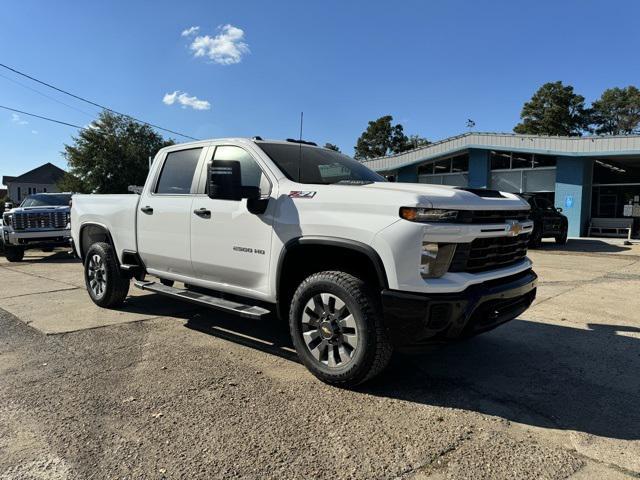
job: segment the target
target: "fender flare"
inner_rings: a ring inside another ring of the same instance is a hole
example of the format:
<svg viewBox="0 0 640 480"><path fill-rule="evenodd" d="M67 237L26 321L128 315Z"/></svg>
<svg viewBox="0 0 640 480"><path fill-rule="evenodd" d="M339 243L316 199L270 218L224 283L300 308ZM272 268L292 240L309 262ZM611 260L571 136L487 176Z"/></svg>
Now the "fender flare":
<svg viewBox="0 0 640 480"><path fill-rule="evenodd" d="M388 281L384 265L380 256L371 246L361 242L353 240L336 237L316 236L303 236L289 240L283 247L278 260L276 275L276 288L278 288L281 282L282 268L288 252L295 248L310 245L339 247L355 251L366 255L370 260L375 269L377 278L382 290L388 287Z"/></svg>

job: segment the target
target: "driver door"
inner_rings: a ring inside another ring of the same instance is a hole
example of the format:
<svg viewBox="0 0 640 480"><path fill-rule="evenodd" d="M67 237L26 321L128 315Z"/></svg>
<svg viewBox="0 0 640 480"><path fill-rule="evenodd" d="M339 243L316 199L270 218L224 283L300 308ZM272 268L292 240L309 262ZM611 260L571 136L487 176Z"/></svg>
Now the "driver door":
<svg viewBox="0 0 640 480"><path fill-rule="evenodd" d="M268 294L269 289L269 268L271 252L272 227L275 199L272 184L267 175L252 153L243 147L231 145L216 145L209 150L208 159L203 166L203 177L208 175L207 167L210 162L214 167L217 161L239 161L240 165L242 187L261 187L261 197L268 201L266 211L261 214L251 213L247 207L247 199L235 200L212 199L207 195L206 186L209 180L202 185L203 191L194 198L191 219L191 259L196 278L219 284L222 290L229 290L241 294L247 290Z"/></svg>

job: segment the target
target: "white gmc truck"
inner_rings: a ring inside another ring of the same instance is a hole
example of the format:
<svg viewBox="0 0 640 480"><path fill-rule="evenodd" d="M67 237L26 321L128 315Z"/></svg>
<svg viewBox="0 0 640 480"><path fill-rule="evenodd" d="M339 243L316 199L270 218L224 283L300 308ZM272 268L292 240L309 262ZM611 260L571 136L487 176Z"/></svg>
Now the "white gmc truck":
<svg viewBox="0 0 640 480"><path fill-rule="evenodd" d="M494 191L421 184L391 183L348 156L301 141L267 141L255 136L251 139L231 138L176 145L162 149L156 156L143 189L138 195L74 195L70 220L75 251L83 261L87 290L92 300L101 307L116 308L125 301L132 278L136 287L253 319L273 313L289 322L293 342L302 362L322 381L348 387L370 379L386 367L394 348L459 339L487 331L522 314L536 296L537 277L525 252L532 226L528 204L516 195ZM185 288L174 287L174 282L185 284Z"/></svg>

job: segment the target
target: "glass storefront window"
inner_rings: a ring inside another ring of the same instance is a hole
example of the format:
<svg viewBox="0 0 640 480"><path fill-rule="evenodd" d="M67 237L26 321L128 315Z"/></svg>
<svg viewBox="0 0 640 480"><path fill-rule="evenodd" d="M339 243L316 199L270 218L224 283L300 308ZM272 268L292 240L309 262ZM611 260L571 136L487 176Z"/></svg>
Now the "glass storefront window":
<svg viewBox="0 0 640 480"><path fill-rule="evenodd" d="M418 166L418 175L422 175L433 174L433 163L429 163Z"/></svg>
<svg viewBox="0 0 640 480"><path fill-rule="evenodd" d="M527 168L532 168L533 156L532 154L523 153L517 152L512 153L512 169Z"/></svg>
<svg viewBox="0 0 640 480"><path fill-rule="evenodd" d="M469 168L469 156L466 154L460 155L452 158L452 172L455 173L468 172Z"/></svg>
<svg viewBox="0 0 640 480"><path fill-rule="evenodd" d="M555 167L557 162L555 156L544 155L534 154L533 164L534 168L549 167Z"/></svg>
<svg viewBox="0 0 640 480"><path fill-rule="evenodd" d="M434 163L434 173L437 174L450 173L451 169L451 159L446 159L444 160L439 160L435 162Z"/></svg>
<svg viewBox="0 0 640 480"><path fill-rule="evenodd" d="M490 155L491 170L510 169L511 167L511 152L506 152L492 151Z"/></svg>

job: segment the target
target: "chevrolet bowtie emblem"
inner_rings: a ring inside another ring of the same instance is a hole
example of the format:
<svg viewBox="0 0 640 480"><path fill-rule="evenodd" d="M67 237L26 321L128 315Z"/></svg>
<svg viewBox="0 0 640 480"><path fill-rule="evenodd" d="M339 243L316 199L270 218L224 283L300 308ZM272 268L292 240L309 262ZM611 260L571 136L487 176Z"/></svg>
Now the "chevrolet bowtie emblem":
<svg viewBox="0 0 640 480"><path fill-rule="evenodd" d="M518 236L523 230L523 229L522 225L518 222L512 222L514 223L509 223L506 228L506 230L509 236Z"/></svg>

